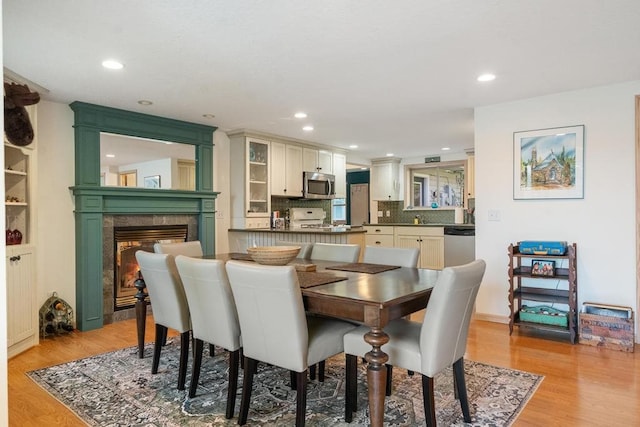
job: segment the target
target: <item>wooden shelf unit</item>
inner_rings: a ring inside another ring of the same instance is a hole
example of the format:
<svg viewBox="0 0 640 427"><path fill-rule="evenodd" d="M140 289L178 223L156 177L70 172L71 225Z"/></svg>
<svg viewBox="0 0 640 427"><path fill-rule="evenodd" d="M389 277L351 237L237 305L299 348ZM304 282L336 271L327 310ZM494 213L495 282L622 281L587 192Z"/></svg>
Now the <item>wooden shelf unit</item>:
<svg viewBox="0 0 640 427"><path fill-rule="evenodd" d="M522 254L519 250L519 245L510 244L508 249L509 261L508 275L509 279L509 332L513 333L514 326L523 327L544 331L566 334L573 345L578 341L577 296L577 267L576 263L577 251L576 243L568 245L565 255L550 255ZM520 312L523 301L566 304L568 308L567 318L567 326L559 326L520 320ZM553 276L532 275L532 268L527 261L523 264L523 260L535 260L567 260L567 267L557 267ZM567 289L555 289L535 286L536 283L542 283L551 280L567 282Z"/></svg>

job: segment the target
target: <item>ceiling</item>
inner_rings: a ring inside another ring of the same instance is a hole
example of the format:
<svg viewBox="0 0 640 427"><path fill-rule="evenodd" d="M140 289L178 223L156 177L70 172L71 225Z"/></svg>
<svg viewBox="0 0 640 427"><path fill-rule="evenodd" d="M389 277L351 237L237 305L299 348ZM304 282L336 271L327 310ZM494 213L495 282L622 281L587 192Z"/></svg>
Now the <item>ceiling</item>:
<svg viewBox="0 0 640 427"><path fill-rule="evenodd" d="M4 66L48 90L40 93L44 99L67 104L76 100L220 127L222 131L249 129L348 149L347 162L358 164L391 153L403 158L442 154L442 146L458 153L473 147L473 108L582 88L640 79L640 2L634 0L603 1L599 0L441 0L365 1L329 0L310 2L275 0L268 1L156 0L85 2L66 0L6 0L2 1ZM124 63L123 70L106 70L100 65L104 59L116 59ZM479 83L475 77L488 71L498 76L493 82ZM309 114L305 120L292 117L299 110ZM314 126L312 133L301 130L307 123ZM149 106L138 105L140 99L154 102Z"/></svg>

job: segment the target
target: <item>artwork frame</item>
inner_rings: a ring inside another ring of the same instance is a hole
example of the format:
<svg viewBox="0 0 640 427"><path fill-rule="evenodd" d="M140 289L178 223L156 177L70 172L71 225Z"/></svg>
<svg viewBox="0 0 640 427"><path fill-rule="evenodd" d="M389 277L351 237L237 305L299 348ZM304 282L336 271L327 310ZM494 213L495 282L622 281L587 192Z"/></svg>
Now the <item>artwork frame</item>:
<svg viewBox="0 0 640 427"><path fill-rule="evenodd" d="M152 188L159 189L161 184L161 179L160 175L155 175L151 176L148 176L144 178L144 187L147 188Z"/></svg>
<svg viewBox="0 0 640 427"><path fill-rule="evenodd" d="M551 277L555 276L555 260L541 259L533 259L531 265L531 276L542 276Z"/></svg>
<svg viewBox="0 0 640 427"><path fill-rule="evenodd" d="M571 126L514 132L513 143L513 199L584 199L584 125Z"/></svg>

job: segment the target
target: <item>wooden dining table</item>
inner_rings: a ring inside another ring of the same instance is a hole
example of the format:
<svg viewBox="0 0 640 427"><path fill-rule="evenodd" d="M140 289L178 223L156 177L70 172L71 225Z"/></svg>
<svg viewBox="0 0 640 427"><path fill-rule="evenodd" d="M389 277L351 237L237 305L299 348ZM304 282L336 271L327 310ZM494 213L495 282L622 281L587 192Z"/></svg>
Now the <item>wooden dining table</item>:
<svg viewBox="0 0 640 427"><path fill-rule="evenodd" d="M294 259L290 264L303 268L314 263L316 273L324 275L330 274L344 278L336 282L305 287L300 286L305 307L308 312L342 319L351 320L367 325L370 329L363 339L371 346L371 351L366 354L368 393L371 426L379 427L383 426L385 401L385 388L387 371L385 364L388 360L388 355L380 348L389 341L389 336L382 330L391 320L398 319L425 308L440 271L405 267L396 268L376 273L368 273L333 269L344 263L315 260ZM234 258L233 254L220 254L214 257L225 261ZM138 326L139 335L141 326L139 321Z"/></svg>

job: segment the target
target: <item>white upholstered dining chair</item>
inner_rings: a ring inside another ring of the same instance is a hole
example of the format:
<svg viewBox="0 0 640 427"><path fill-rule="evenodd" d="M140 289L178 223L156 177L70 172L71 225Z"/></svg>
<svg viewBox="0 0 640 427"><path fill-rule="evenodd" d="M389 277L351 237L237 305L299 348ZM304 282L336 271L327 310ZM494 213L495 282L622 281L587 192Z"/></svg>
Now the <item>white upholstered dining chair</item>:
<svg viewBox="0 0 640 427"><path fill-rule="evenodd" d="M164 254L170 254L174 256L181 255L195 257L199 257L203 256L203 251L202 246L200 241L196 240L196 241L181 242L173 243L154 243L154 252Z"/></svg>
<svg viewBox="0 0 640 427"><path fill-rule="evenodd" d="M418 260L420 252L419 248L398 248L392 247L366 246L363 256L363 263L378 264L405 267L417 267Z"/></svg>
<svg viewBox="0 0 640 427"><path fill-rule="evenodd" d="M401 319L392 321L383 329L389 336L389 342L381 347L389 357L387 364L422 373L423 400L426 423L430 426L436 426L434 399L434 376L447 367L453 366L455 390L460 401L464 422L471 422L464 373L464 358L470 321L475 301L485 270L485 261L476 260L468 264L443 269L431 293L423 321L419 323ZM344 349L347 356L345 418L348 423L352 418L352 412L356 410L356 393L357 357L362 357L372 349L364 340L364 335L371 329L362 326L344 335Z"/></svg>
<svg viewBox="0 0 640 427"><path fill-rule="evenodd" d="M243 426L247 421L252 390L254 372L258 361L265 362L289 370L297 393L296 426L305 426L307 378L307 369L311 365L343 352L343 335L353 329L354 325L340 320L306 315L296 272L294 266L268 266L244 262L228 261L226 267L238 313L243 343L244 367L243 389L238 423Z"/></svg>
<svg viewBox="0 0 640 427"><path fill-rule="evenodd" d="M298 246L301 248L297 258L308 259L311 253L312 248L314 243L304 243L285 241L276 241L275 244L277 246Z"/></svg>
<svg viewBox="0 0 640 427"><path fill-rule="evenodd" d="M241 343L240 330L236 308L223 261L208 259L201 259L180 255L175 260L185 291L191 316L194 358L188 396L191 398L195 396L200 374L204 342L216 345L226 349L229 355L229 363L226 418L229 419L233 417L236 396Z"/></svg>
<svg viewBox="0 0 640 427"><path fill-rule="evenodd" d="M314 243L310 255L310 259L314 260L315 259L319 260L332 261L347 263L353 263L358 261L360 252L360 245L356 244L343 244L321 243Z"/></svg>
<svg viewBox="0 0 640 427"><path fill-rule="evenodd" d="M180 354L178 384L178 390L185 390L186 375L189 349L189 337L191 329L191 323L189 309L184 289L175 265L174 256L167 254L159 254L138 250L135 255L144 279L151 303L155 327L155 338L152 365L152 373L154 374L158 372L161 349L165 342L168 328L173 329L180 333Z"/></svg>

